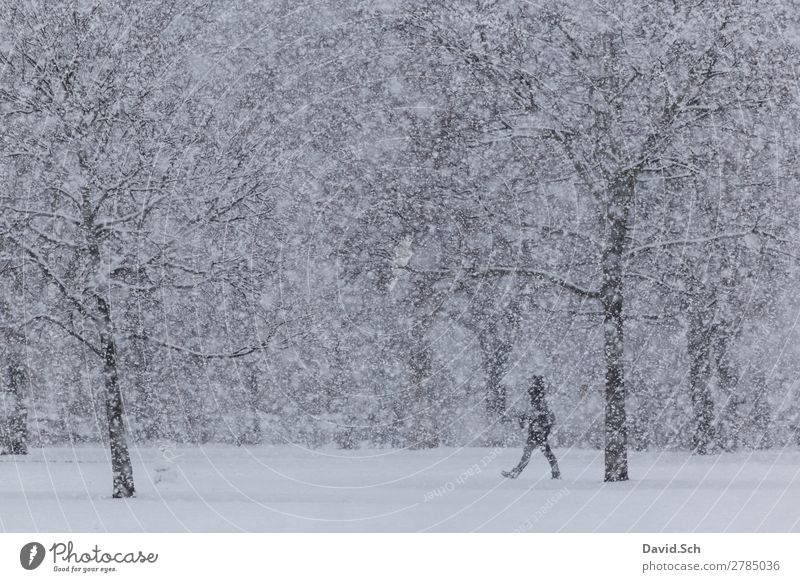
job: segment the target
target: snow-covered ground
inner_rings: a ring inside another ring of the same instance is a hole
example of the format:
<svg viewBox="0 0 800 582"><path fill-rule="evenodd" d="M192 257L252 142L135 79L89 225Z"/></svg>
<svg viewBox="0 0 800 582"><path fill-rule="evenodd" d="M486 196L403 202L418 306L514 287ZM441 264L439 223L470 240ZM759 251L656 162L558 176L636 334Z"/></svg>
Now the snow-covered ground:
<svg viewBox="0 0 800 582"><path fill-rule="evenodd" d="M546 461L538 454L518 480L506 480L498 474L518 462L519 449L446 448L421 451L374 450L306 450L292 446L240 448L214 445L205 447L149 447L132 449L138 496L126 501L110 499L110 471L105 449L98 447L57 447L35 450L27 457L0 457L0 531L129 531L538 531L553 532L800 531L800 454L797 450L731 454L703 457L680 453L630 453L631 481L617 484L602 484L602 451L587 450L556 450L565 479L550 481Z"/></svg>

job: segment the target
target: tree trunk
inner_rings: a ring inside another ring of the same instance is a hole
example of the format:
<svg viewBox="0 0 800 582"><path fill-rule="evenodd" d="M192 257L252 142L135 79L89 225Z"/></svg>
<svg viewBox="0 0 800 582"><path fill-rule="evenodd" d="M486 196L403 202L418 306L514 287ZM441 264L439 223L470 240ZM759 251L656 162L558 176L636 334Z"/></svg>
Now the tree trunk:
<svg viewBox="0 0 800 582"><path fill-rule="evenodd" d="M773 445L773 440L771 435L772 413L768 397L768 390L767 386L766 375L763 370L757 367L755 372L751 376L751 381L752 389L755 393L751 417L754 438L753 447L757 449L770 449Z"/></svg>
<svg viewBox="0 0 800 582"><path fill-rule="evenodd" d="M413 410L414 414L406 416L411 424L407 433L410 441L409 446L413 449L427 449L439 446L439 429L437 416L439 412L434 380L432 376L433 368L433 355L427 340L429 323L417 320L409 335L411 340L410 345L411 352L409 360L411 371L410 375L413 399L408 405L407 410Z"/></svg>
<svg viewBox="0 0 800 582"><path fill-rule="evenodd" d="M628 479L626 397L624 374L624 338L623 285L623 254L627 234L628 210L633 193L635 178L630 172L615 177L610 186L610 199L607 205L605 245L602 258L603 280L600 294L604 318L604 352L606 369L605 382L605 466L604 481L609 482L624 481Z"/></svg>
<svg viewBox="0 0 800 582"><path fill-rule="evenodd" d="M513 348L511 343L497 336L497 324L491 324L479 330L478 341L482 354L481 364L486 378L485 399L485 408L487 423L484 442L485 446L495 447L506 445L509 436L504 429L508 423L507 408L507 396L506 387L503 381L507 371L508 359Z"/></svg>
<svg viewBox="0 0 800 582"><path fill-rule="evenodd" d="M12 400L12 409L8 421L8 430L6 448L8 454L19 455L24 455L28 453L27 442L28 438L27 421L27 409L24 402L23 390L27 375L22 365L14 354L13 359L8 368L9 390Z"/></svg>
<svg viewBox="0 0 800 582"><path fill-rule="evenodd" d="M415 449L439 447L439 438L436 414L437 414L435 398L436 397L432 376L432 356L430 347L426 341L426 330L423 324L418 324L411 331L412 342L410 359L411 375L411 380L414 392L414 406L416 413L410 419L412 423L410 434L410 448Z"/></svg>
<svg viewBox="0 0 800 582"><path fill-rule="evenodd" d="M439 398L443 395L437 393L435 380L433 376L433 357L432 348L428 340L428 336L433 324L432 316L421 313L432 297L434 291L432 281L423 280L414 282L413 301L413 324L407 335L409 342L409 362L412 400L406 403L406 410L415 412L406 416L411 425L407 434L410 441L409 445L411 449L433 448L440 446L439 421L438 417L442 403Z"/></svg>
<svg viewBox="0 0 800 582"><path fill-rule="evenodd" d="M708 454L713 449L714 433L713 425L714 411L714 404L709 387L710 367L710 326L705 308L709 304L704 295L695 295L693 299L695 303L689 307L689 319L687 331L687 348L689 359L689 371L690 391L693 410L694 424L694 429L692 437L692 449L695 453L703 455Z"/></svg>
<svg viewBox="0 0 800 582"><path fill-rule="evenodd" d="M723 445L727 451L735 451L742 447L742 431L746 420L744 416L743 407L745 399L742 393L737 372L732 361L731 347L734 332L726 321L714 327L714 360L719 382L719 387L726 400L720 420L723 437Z"/></svg>
<svg viewBox="0 0 800 582"><path fill-rule="evenodd" d="M478 340L483 354L482 364L486 377L486 394L485 398L487 415L490 421L504 418L507 403L506 398L506 391L503 380L507 371L507 364L512 348L510 343L497 337L497 329L493 324L481 330Z"/></svg>
<svg viewBox="0 0 800 582"><path fill-rule="evenodd" d="M105 400L112 468L112 498L134 497L135 491L133 473L126 437L123 403L118 376L117 352L110 303L98 288L94 294L99 316L95 321L98 325L100 340L100 355L103 361L103 373L105 388ZM101 267L101 255L94 223L94 215L88 190L84 190L82 212L88 252L94 265L95 272L99 274Z"/></svg>
<svg viewBox="0 0 800 582"><path fill-rule="evenodd" d="M124 415L123 402L118 377L116 343L114 339L108 303L103 299L98 297L97 301L103 320L103 326L100 339L104 367L105 399L112 467L113 482L112 493L112 498L126 498L135 496L133 472L129 453L124 422Z"/></svg>
<svg viewBox="0 0 800 582"><path fill-rule="evenodd" d="M604 480L608 482L628 480L627 445L627 438L623 352L624 352L623 333L622 295L603 296L604 324L604 340L606 369L605 434L605 469ZM622 293L621 284L610 286L608 291Z"/></svg>
<svg viewBox="0 0 800 582"><path fill-rule="evenodd" d="M27 341L24 333L8 330L4 338L4 351L3 355L7 364L7 383L6 392L7 396L5 400L7 407L5 411L7 420L5 427L0 426L0 445L0 449L5 449L5 454L22 455L28 454L28 432L27 423L28 413L24 397L28 377L24 354L24 347ZM19 296L22 292L21 280L13 275L10 279L11 286L6 297L0 298L0 318L7 320L12 319L12 308L7 299L11 297ZM0 243L0 248L5 247Z"/></svg>
<svg viewBox="0 0 800 582"><path fill-rule="evenodd" d="M259 382L259 376L255 364L250 363L246 369L246 386L248 407L251 415L251 423L248 440L252 444L261 444L263 440L263 433L260 416L261 402L261 392Z"/></svg>

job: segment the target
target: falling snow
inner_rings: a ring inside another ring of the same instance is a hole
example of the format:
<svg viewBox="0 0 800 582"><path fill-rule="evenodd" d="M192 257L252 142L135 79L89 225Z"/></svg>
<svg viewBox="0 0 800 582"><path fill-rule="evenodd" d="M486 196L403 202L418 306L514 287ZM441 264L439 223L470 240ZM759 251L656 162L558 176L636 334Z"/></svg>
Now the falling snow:
<svg viewBox="0 0 800 582"><path fill-rule="evenodd" d="M702 2L462 1L379 3L362 0L309 2L65 1L0 2L0 453L0 530L32 529L664 531L796 530L800 434L799 265L800 114L795 66L800 52L795 0ZM515 481L504 479L533 429L528 387L539 377L554 421L542 437L560 462L552 473L538 451ZM774 503L763 500L766 491L782 491Z"/></svg>

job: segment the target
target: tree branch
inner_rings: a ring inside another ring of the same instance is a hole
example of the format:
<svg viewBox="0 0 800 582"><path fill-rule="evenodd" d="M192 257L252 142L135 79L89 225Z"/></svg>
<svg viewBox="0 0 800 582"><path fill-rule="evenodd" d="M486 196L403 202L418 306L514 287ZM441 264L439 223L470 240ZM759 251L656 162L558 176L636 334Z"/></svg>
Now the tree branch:
<svg viewBox="0 0 800 582"><path fill-rule="evenodd" d="M623 258L630 258L636 256L641 253L653 249L674 246L698 244L703 244L719 240L734 238L740 238L752 234L758 234L758 230L753 229L730 233L726 233L705 237L689 238L656 242L643 245L630 249L623 254Z"/></svg>

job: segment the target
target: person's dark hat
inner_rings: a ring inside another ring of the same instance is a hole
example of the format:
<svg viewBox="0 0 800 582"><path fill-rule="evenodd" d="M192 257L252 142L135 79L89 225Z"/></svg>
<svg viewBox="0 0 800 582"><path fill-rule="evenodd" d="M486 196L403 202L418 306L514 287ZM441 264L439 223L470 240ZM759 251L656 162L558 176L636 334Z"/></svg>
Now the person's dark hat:
<svg viewBox="0 0 800 582"><path fill-rule="evenodd" d="M543 377L538 375L534 375L531 379L527 389L528 393L531 397L537 396L540 397L544 395L545 386Z"/></svg>

